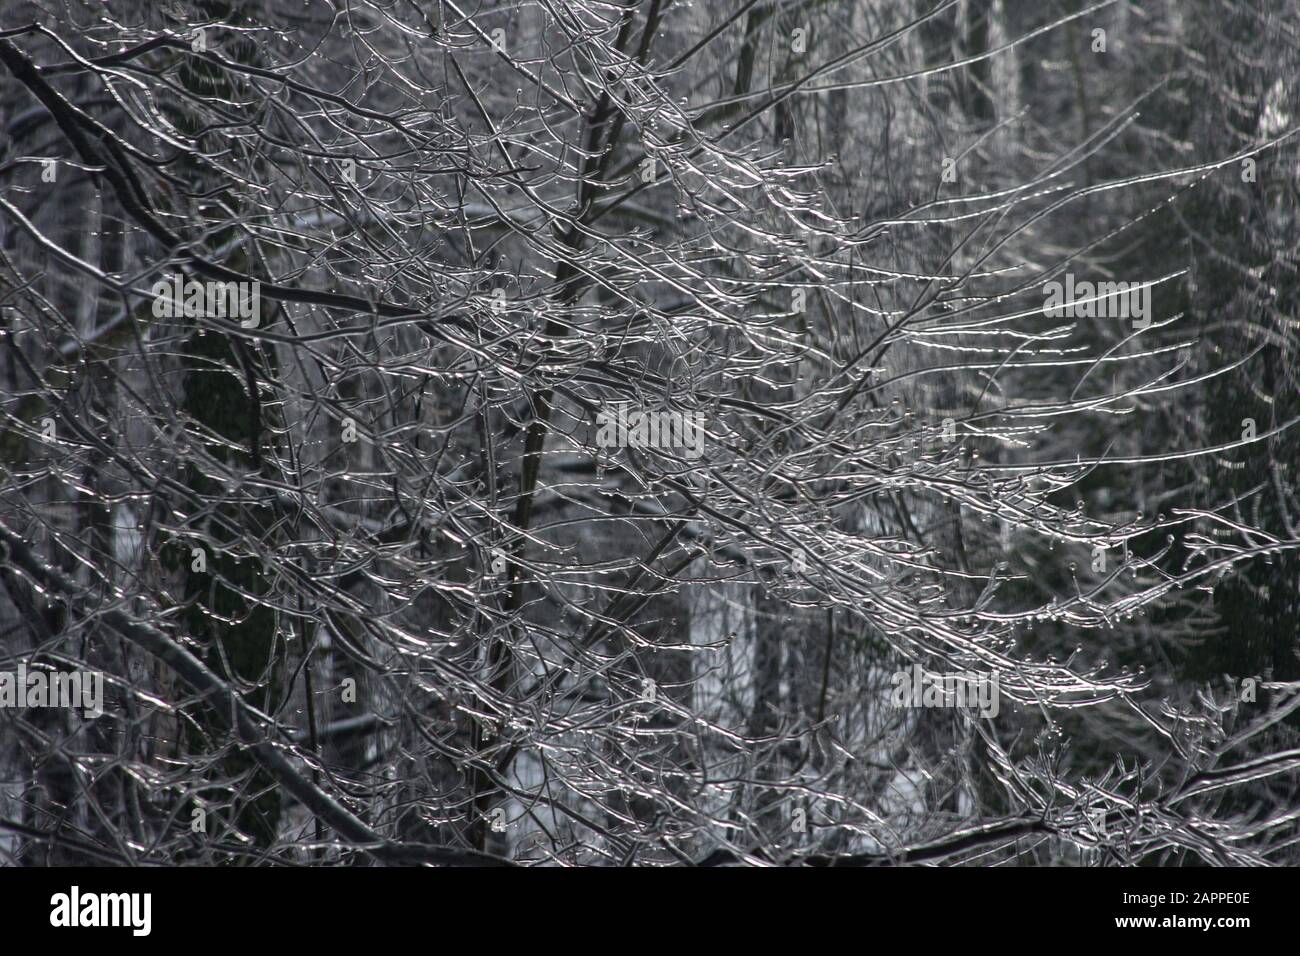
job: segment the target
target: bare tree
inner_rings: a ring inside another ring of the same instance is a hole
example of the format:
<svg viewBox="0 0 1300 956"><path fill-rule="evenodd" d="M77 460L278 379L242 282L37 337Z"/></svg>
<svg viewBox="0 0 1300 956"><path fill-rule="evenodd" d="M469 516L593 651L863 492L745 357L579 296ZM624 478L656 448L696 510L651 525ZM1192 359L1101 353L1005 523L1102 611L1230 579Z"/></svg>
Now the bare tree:
<svg viewBox="0 0 1300 956"><path fill-rule="evenodd" d="M0 324L4 337L0 503L0 650L15 666L105 674L104 715L0 707L0 844L13 861L677 864L1203 860L1214 865L1295 862L1299 687L1293 630L1267 673L1232 672L1227 700L1176 657L1226 623L1211 596L1241 580L1297 610L1295 579L1258 570L1296 567L1295 400L1296 33L1261 2L1001 5L975 0L878 5L762 0L701 7L670 0L463 5L317 0L291 12L259 0L187 0L166 5L21 3L0 22L0 113L11 146L0 158ZM1222 403L1263 370L1263 414L1239 429ZM1243 117L1180 114L1179 99L1207 88ZM1206 470L1224 459L1241 460L1251 479L1229 485ZM1250 204L1249 227L1205 211L1216 202ZM1206 269L1241 291L1206 298ZM902 695L948 674L947 695Z"/></svg>

